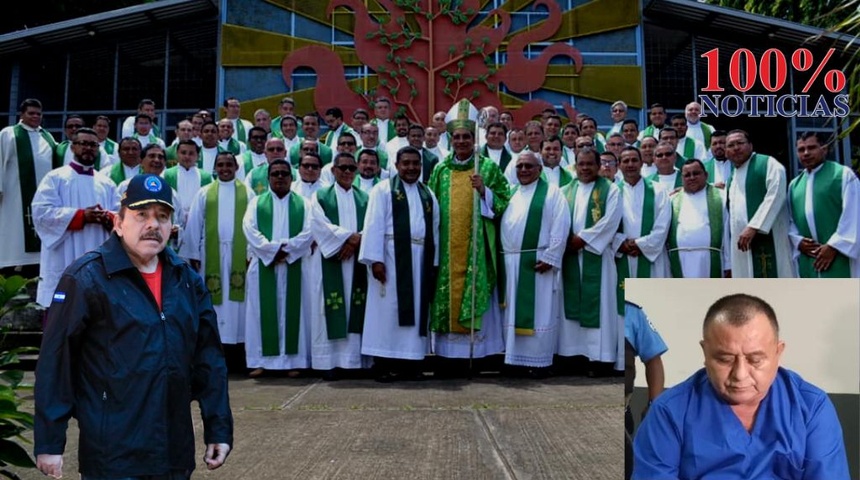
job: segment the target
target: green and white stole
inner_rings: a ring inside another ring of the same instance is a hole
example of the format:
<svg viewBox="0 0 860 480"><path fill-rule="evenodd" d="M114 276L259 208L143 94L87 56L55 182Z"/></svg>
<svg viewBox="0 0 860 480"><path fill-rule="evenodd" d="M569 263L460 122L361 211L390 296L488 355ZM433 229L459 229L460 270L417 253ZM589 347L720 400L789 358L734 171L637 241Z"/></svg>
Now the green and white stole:
<svg viewBox="0 0 860 480"><path fill-rule="evenodd" d="M583 264L581 270L578 259L578 252L565 254L563 258L562 272L565 318L575 321L579 321L583 328L600 328L600 309L602 270L602 256L583 249L581 250L583 257ZM591 195L587 205L585 228L590 228L602 218L606 211L606 205L611 183L603 177L598 177L595 181ZM571 211L572 223L574 219L576 195L580 184L579 180L574 180L570 185L564 188L565 195Z"/></svg>
<svg viewBox="0 0 860 480"><path fill-rule="evenodd" d="M653 229L655 218L654 208L655 198L655 193L653 183L649 180L642 178L644 191L643 208L641 214L641 225L639 236L640 237L650 234ZM616 265L618 278L617 295L617 305L619 314L624 314L625 283L626 279L630 277L629 262L628 255L622 254L620 258L616 258ZM637 257L637 266L635 278L651 278L651 269L653 262L649 261L643 254ZM623 198L624 193L627 188L626 182L622 180L617 183L619 190L619 198ZM623 219L619 226L619 232L623 233Z"/></svg>
<svg viewBox="0 0 860 480"><path fill-rule="evenodd" d="M158 143L158 138L152 131L147 135L145 136L148 140L150 144L154 143ZM141 135L135 132L132 136L135 138L139 140L141 137Z"/></svg>
<svg viewBox="0 0 860 480"><path fill-rule="evenodd" d="M398 325L403 326L414 326L415 310L412 259L412 237L409 204L399 175L395 175L390 180L395 258L396 285L398 300ZM429 306L433 296L436 284L434 272L435 242L433 228L433 202L428 188L420 182L416 182L424 216L425 232L422 265L422 288L421 295L419 332L421 336L427 336L428 326Z"/></svg>
<svg viewBox="0 0 860 480"><path fill-rule="evenodd" d="M843 169L833 161L825 161L816 173L812 189L813 201L813 218L817 234L814 240L822 244L826 243L836 231L843 208L842 188L843 176ZM805 169L791 184L789 190L792 216L800 234L807 238L813 238L806 214L806 193L809 174ZM799 273L802 278L847 278L851 276L849 258L838 251L830 267L825 271L819 272L815 270L814 266L815 259L803 254L798 256Z"/></svg>
<svg viewBox="0 0 860 480"><path fill-rule="evenodd" d="M236 139L231 137L228 141L226 146L226 150L234 154L232 155L237 156L240 154L241 148L239 143Z"/></svg>
<svg viewBox="0 0 860 480"><path fill-rule="evenodd" d="M348 333L362 333L364 324L367 289L367 273L366 266L358 262L357 252L352 258L353 266L353 272L349 318L346 317L345 306L344 282L342 268L342 261L335 256L328 258L322 258L322 273L327 335L330 340L346 338ZM337 199L336 184L320 189L317 194L317 199L329 221L336 225L340 224ZM357 231L363 230L368 199L368 195L357 188L351 188L354 198L356 211Z"/></svg>
<svg viewBox="0 0 860 480"><path fill-rule="evenodd" d="M685 137L684 141L683 158L690 159L695 158L695 143L694 139L689 137Z"/></svg>
<svg viewBox="0 0 860 480"><path fill-rule="evenodd" d="M252 150L246 150L242 155L238 157L239 159L239 163L244 165L244 170L247 174L254 168L252 156Z"/></svg>
<svg viewBox="0 0 860 480"><path fill-rule="evenodd" d="M574 178L572 173L567 169L559 166L559 183L558 188L563 187L573 182ZM549 182L546 173L542 168L540 179Z"/></svg>
<svg viewBox="0 0 860 480"><path fill-rule="evenodd" d="M124 165L121 161L111 166L109 173L109 178L117 185L123 182L126 178ZM140 171L140 167L138 167L138 171Z"/></svg>
<svg viewBox="0 0 860 480"><path fill-rule="evenodd" d="M360 175L356 175L353 182L353 187L361 189L360 188L361 183L360 181L361 177ZM372 185L374 186L379 183L380 179L378 175L373 178Z"/></svg>
<svg viewBox="0 0 860 480"><path fill-rule="evenodd" d="M721 253L724 221L722 200L717 189L711 185L706 185L705 190L707 211L710 233L710 278L722 278L722 268ZM677 238L678 224L682 203L688 194L681 192L672 199L672 217L667 242L669 250L670 269L673 278L683 278Z"/></svg>
<svg viewBox="0 0 860 480"><path fill-rule="evenodd" d="M682 186L682 176L680 170L676 171L674 184L673 188L677 188ZM650 181L654 183L661 184L659 171L646 178Z"/></svg>
<svg viewBox="0 0 860 480"><path fill-rule="evenodd" d="M178 169L184 167L177 165L169 168L164 171L163 176L165 182L169 184L174 190L178 191ZM210 184L213 180L211 175L207 175L198 169L199 173L200 183L200 187Z"/></svg>
<svg viewBox="0 0 860 480"><path fill-rule="evenodd" d="M236 128L235 126L236 133L236 139L244 139L241 141L247 141L247 134L245 128L244 123L241 118L236 118Z"/></svg>
<svg viewBox="0 0 860 480"><path fill-rule="evenodd" d="M746 199L747 219L752 219L765 197L767 190L767 174L768 156L755 153L749 161L744 188ZM775 262L776 256L772 231L766 234L759 232L753 237L750 247L750 253L752 259L754 278L774 278L778 276Z"/></svg>
<svg viewBox="0 0 860 480"><path fill-rule="evenodd" d="M25 253L40 252L41 248L41 242L35 230L30 207L38 185L36 177L35 160L33 154L33 149L28 131L19 123L13 127L15 137L21 200L22 204L22 217L25 246ZM52 136L45 129L40 129L39 132L43 139L55 150L56 143ZM57 161L56 154L52 160L52 168L62 167L62 157Z"/></svg>
<svg viewBox="0 0 860 480"><path fill-rule="evenodd" d="M278 288L275 262L267 266L259 259L259 289L262 350L264 356L277 356L280 352L278 341L279 336L277 308ZM299 330L301 315L302 274L301 270L302 258L287 265L287 295L285 308L286 326L284 337L286 354L298 354ZM257 210L257 219L259 230L268 240L272 241L274 204L272 191L268 191L258 197ZM289 200L289 238L293 238L301 232L304 222L305 209L303 200L299 195L292 193Z"/></svg>
<svg viewBox="0 0 860 480"><path fill-rule="evenodd" d="M529 207L520 250L519 279L515 296L516 309L515 314L515 334L520 335L534 335L536 290L536 277L535 266L537 262L537 252L542 220L543 210L548 190L548 182L544 179L538 179Z"/></svg>
<svg viewBox="0 0 860 480"><path fill-rule="evenodd" d="M108 155L113 155L116 151L118 144L118 143L108 138L104 139L104 143L103 147L105 151Z"/></svg>
<svg viewBox="0 0 860 480"><path fill-rule="evenodd" d="M250 179L249 183L251 188L258 196L267 190L269 186L268 179L268 171L269 165L265 164L254 168L250 172Z"/></svg>
<svg viewBox="0 0 860 480"><path fill-rule="evenodd" d="M222 288L219 227L219 182L215 182L207 191L205 201L205 267L204 278L211 293L213 306L223 304L222 295ZM232 246L231 264L229 284L230 288L228 296L230 301L241 302L245 300L245 278L247 267L246 259L247 249L247 240L242 229L242 220L248 204L248 193L244 184L238 180L234 180L235 189Z"/></svg>

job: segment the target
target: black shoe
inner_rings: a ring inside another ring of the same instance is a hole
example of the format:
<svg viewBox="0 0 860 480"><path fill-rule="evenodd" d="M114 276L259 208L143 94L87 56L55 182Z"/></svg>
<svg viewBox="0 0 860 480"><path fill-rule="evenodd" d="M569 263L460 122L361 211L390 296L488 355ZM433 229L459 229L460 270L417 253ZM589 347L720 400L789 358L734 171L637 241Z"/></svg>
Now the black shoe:
<svg viewBox="0 0 860 480"><path fill-rule="evenodd" d="M551 370L547 367L536 367L534 368L529 368L526 372L525 376L530 379L540 380L541 379L545 379L551 376Z"/></svg>
<svg viewBox="0 0 860 480"><path fill-rule="evenodd" d="M323 372L322 377L321 375L322 380L327 381L337 381L341 378L339 374L336 369L331 369Z"/></svg>
<svg viewBox="0 0 860 480"><path fill-rule="evenodd" d="M375 381L381 383L393 383L402 379L398 375L392 372L385 372L375 377Z"/></svg>

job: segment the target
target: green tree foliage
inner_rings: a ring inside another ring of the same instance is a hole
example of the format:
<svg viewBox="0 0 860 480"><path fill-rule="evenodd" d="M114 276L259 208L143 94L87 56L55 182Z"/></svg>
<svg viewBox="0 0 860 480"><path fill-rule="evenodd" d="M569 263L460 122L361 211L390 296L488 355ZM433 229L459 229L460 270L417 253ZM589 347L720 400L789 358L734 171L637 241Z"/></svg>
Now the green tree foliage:
<svg viewBox="0 0 860 480"><path fill-rule="evenodd" d="M842 4L845 0L708 0L708 3L729 7L752 13L766 15L771 17L826 29L834 26L839 20L839 16L833 11Z"/></svg>

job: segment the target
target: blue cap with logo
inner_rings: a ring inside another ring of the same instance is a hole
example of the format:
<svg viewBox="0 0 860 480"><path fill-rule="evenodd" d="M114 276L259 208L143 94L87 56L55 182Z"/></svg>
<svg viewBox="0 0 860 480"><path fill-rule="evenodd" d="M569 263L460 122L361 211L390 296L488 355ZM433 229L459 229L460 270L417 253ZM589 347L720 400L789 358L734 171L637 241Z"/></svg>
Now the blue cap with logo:
<svg viewBox="0 0 860 480"><path fill-rule="evenodd" d="M174 209L172 201L173 196L171 187L160 176L153 174L140 174L133 177L130 181L126 190L121 199L121 205L131 209L141 209L153 203L159 203Z"/></svg>

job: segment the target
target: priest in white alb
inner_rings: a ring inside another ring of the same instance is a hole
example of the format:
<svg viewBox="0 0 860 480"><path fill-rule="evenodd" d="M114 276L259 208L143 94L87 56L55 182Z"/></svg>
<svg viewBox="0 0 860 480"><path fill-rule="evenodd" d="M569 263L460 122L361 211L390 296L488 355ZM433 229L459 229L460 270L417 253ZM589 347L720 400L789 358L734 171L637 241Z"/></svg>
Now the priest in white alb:
<svg viewBox="0 0 860 480"><path fill-rule="evenodd" d="M29 98L22 102L19 109L20 120L17 124L4 128L0 133L0 225L4 226L3 248L0 248L0 268L39 264L40 242L34 228L31 207L33 196L42 179L52 168L62 166L54 163L53 152L56 142L49 132L41 127L42 115L42 104L38 99Z"/></svg>
<svg viewBox="0 0 860 480"><path fill-rule="evenodd" d="M532 151L518 156L516 167L519 182L501 219L501 238L506 274L506 307L503 311L503 323L506 334L505 364L526 367L529 375L535 377L545 376L558 346L560 281L559 272L570 229L570 214L566 202L559 189L541 177L541 163Z"/></svg>
<svg viewBox="0 0 860 480"><path fill-rule="evenodd" d="M278 159L269 164L269 190L251 200L243 220L243 229L247 238L251 258L246 279L246 361L252 377L262 375L265 370L289 370L289 375L298 375L298 369L310 368L310 324L317 307L314 292L313 264L307 260L311 253L312 238L310 228L312 212L305 199L291 191L292 169L286 161Z"/></svg>
<svg viewBox="0 0 860 480"><path fill-rule="evenodd" d="M324 379L331 380L337 379L340 373L337 369L357 369L370 366L370 358L361 356L361 336L364 326L368 279L366 266L358 262L358 254L362 239L368 200L368 194L353 186L358 166L352 153L340 152L333 159L334 184L319 189L311 199L312 211L312 233L320 253L316 258L321 274L316 295L317 301L321 303L311 324L311 347L312 365L314 369L323 371Z"/></svg>
<svg viewBox="0 0 860 480"><path fill-rule="evenodd" d="M734 278L794 278L795 274L789 237L789 218L787 204L787 188L785 168L775 158L754 152L748 133L742 130L733 130L728 133L726 141L727 157L736 166L728 189L732 252L732 274Z"/></svg>
<svg viewBox="0 0 860 480"><path fill-rule="evenodd" d="M69 165L52 170L42 180L33 198L32 207L34 224L41 241L39 281L36 302L45 307L50 306L57 285L64 271L75 259L101 245L108 237L113 225L113 212L118 211L120 202L116 187L113 182L93 167L99 152L98 138L95 132L88 128L81 128L75 134L72 146L75 158Z"/></svg>
<svg viewBox="0 0 860 480"><path fill-rule="evenodd" d="M672 217L667 244L669 254L670 270L673 278L731 278L731 246L729 216L726 206L726 191L716 187L709 182L710 177L703 163L697 159L686 160L682 168L683 189L671 198Z"/></svg>
<svg viewBox="0 0 860 480"><path fill-rule="evenodd" d="M621 229L616 235L612 247L617 253L617 260L620 285L627 278L666 278L669 274L668 259L666 253L666 239L671 218L671 210L666 191L641 175L642 160L640 151L635 147L625 147L620 156L620 170L624 179L617 183L621 197L622 213Z"/></svg>
<svg viewBox="0 0 860 480"><path fill-rule="evenodd" d="M571 212L571 229L562 266L562 316L559 339L558 355L566 357L585 356L592 362L613 363L616 370L623 370L624 348L623 320L617 313L617 273L611 244L618 227L622 215L618 189L612 182L598 175L599 157L597 150L589 147L578 151L575 167L578 178L561 189Z"/></svg>
<svg viewBox="0 0 860 480"><path fill-rule="evenodd" d="M789 185L789 208L791 221L790 234L795 260L800 278L860 278L860 181L850 168L826 159L828 149L827 142L814 133L806 132L797 141L798 157L803 170Z"/></svg>
<svg viewBox="0 0 860 480"><path fill-rule="evenodd" d="M245 372L245 299L247 294L245 288L248 252L247 240L243 231L242 222L249 203L254 197L254 192L234 176L239 167L235 156L227 152L218 155L215 165L217 180L200 189L192 200L184 234L185 238L179 252L180 256L187 259L203 278L211 294L213 306L217 315L219 332L229 372ZM180 144L180 161L182 161L182 149L197 145L189 140Z"/></svg>
<svg viewBox="0 0 860 480"><path fill-rule="evenodd" d="M364 232L359 252L359 261L369 268L373 277L369 279L365 321L362 339L362 354L374 356L374 365L378 372L377 381L416 379L423 377L417 365L430 351L429 313L431 299L436 288L435 269L439 260L438 252L440 212L438 202L431 190L419 182L422 166L420 152L412 147L404 147L396 156L397 175L382 181L374 187L369 196Z"/></svg>

